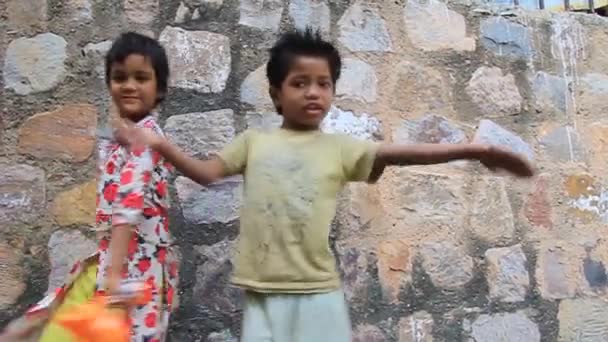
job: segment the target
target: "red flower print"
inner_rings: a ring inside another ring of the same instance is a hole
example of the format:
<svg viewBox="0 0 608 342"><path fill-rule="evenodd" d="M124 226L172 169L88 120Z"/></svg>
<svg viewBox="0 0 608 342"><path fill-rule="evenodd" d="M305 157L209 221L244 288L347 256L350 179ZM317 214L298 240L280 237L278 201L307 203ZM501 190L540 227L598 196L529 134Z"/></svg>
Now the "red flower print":
<svg viewBox="0 0 608 342"><path fill-rule="evenodd" d="M146 327L151 328L152 328L156 327L157 319L157 314L154 312L150 312L152 313L148 313L145 318L145 323Z"/></svg>
<svg viewBox="0 0 608 342"><path fill-rule="evenodd" d="M109 246L109 242L108 239L104 239L106 238L102 239L101 240L99 244L99 248L101 251L105 251L107 250Z"/></svg>
<svg viewBox="0 0 608 342"><path fill-rule="evenodd" d="M133 171L129 169L122 172L120 178L120 183L123 185L129 184L132 182L133 178Z"/></svg>
<svg viewBox="0 0 608 342"><path fill-rule="evenodd" d="M117 195L118 189L118 184L112 183L106 186L104 190L104 199L109 202L111 202L115 201Z"/></svg>
<svg viewBox="0 0 608 342"><path fill-rule="evenodd" d="M126 169L134 169L136 168L136 164L132 162L128 162L125 166Z"/></svg>
<svg viewBox="0 0 608 342"><path fill-rule="evenodd" d="M140 259L137 265L137 267L140 271L142 273L146 273L144 272L148 271L151 266L151 263L150 258L145 257L141 259Z"/></svg>
<svg viewBox="0 0 608 342"><path fill-rule="evenodd" d="M137 252L138 248L138 240L136 235L129 241L128 250L128 256L130 260L132 260L135 253Z"/></svg>
<svg viewBox="0 0 608 342"><path fill-rule="evenodd" d="M163 221L163 227L165 232L169 232L169 222L168 218L164 217L166 218Z"/></svg>
<svg viewBox="0 0 608 342"><path fill-rule="evenodd" d="M177 277L178 267L177 262L172 262L169 267L169 273L170 277L175 278Z"/></svg>
<svg viewBox="0 0 608 342"><path fill-rule="evenodd" d="M132 147L131 153L132 151L132 154L138 157L140 157L143 153L145 151L145 147L143 146L138 146L133 148Z"/></svg>
<svg viewBox="0 0 608 342"><path fill-rule="evenodd" d="M154 217L160 215L158 208L151 207L147 207L143 209L143 212L144 216L149 217Z"/></svg>
<svg viewBox="0 0 608 342"><path fill-rule="evenodd" d="M152 160L154 165L156 165L160 162L161 156L159 152L154 151L153 153L152 151Z"/></svg>
<svg viewBox="0 0 608 342"><path fill-rule="evenodd" d="M167 171L171 172L173 171L173 167L169 162L165 162L163 165L167 170Z"/></svg>
<svg viewBox="0 0 608 342"><path fill-rule="evenodd" d="M111 174L113 174L115 171L115 166L114 162L110 160L106 165L106 173Z"/></svg>
<svg viewBox="0 0 608 342"><path fill-rule="evenodd" d="M171 306L173 304L174 290L172 286L169 286L167 292L167 304Z"/></svg>
<svg viewBox="0 0 608 342"><path fill-rule="evenodd" d="M167 183L164 181L160 181L157 185L156 190L159 196L163 197L166 196L166 191Z"/></svg>
<svg viewBox="0 0 608 342"><path fill-rule="evenodd" d="M156 288L155 281L155 277L156 276L152 275L146 280L146 284L153 290L157 289Z"/></svg>
<svg viewBox="0 0 608 342"><path fill-rule="evenodd" d="M161 264L164 264L166 260L166 253L167 251L165 247L158 247L157 254L156 256Z"/></svg>
<svg viewBox="0 0 608 342"><path fill-rule="evenodd" d="M143 171L142 179L145 184L149 183L151 178L151 174L150 171L145 171L144 173Z"/></svg>
<svg viewBox="0 0 608 342"><path fill-rule="evenodd" d="M122 201L122 205L126 208L133 208L138 209L143 208L144 200L143 196L141 194L135 193L129 193Z"/></svg>

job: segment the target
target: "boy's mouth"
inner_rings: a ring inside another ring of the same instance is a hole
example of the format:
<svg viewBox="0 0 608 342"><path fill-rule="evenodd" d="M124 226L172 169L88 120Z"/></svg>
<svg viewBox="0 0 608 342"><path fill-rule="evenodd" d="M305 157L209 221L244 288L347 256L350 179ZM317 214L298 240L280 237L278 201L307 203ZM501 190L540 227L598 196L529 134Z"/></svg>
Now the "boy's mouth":
<svg viewBox="0 0 608 342"><path fill-rule="evenodd" d="M312 114L316 114L323 113L323 107L317 104L309 104L304 107L304 110L308 113Z"/></svg>

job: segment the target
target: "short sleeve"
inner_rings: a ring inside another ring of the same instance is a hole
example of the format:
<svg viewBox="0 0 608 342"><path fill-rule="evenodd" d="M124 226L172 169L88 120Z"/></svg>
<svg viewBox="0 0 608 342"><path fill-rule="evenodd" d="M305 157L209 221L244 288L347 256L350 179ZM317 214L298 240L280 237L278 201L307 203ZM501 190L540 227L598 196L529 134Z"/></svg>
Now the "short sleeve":
<svg viewBox="0 0 608 342"><path fill-rule="evenodd" d="M252 131L247 130L236 137L233 141L223 148L223 149L219 154L220 159L224 162L228 175L230 176L238 174L242 174L246 167L249 147Z"/></svg>
<svg viewBox="0 0 608 342"><path fill-rule="evenodd" d="M341 139L341 154L344 174L347 182L368 182L371 174L374 164L379 144L371 141L357 139L346 136Z"/></svg>
<svg viewBox="0 0 608 342"><path fill-rule="evenodd" d="M139 148L133 150L128 153L126 161L120 172L120 180L117 200L113 203L112 218L113 226L122 225L134 225L139 224L143 216L145 193L147 187L151 180L151 176L154 166L153 158L151 150L147 148Z"/></svg>

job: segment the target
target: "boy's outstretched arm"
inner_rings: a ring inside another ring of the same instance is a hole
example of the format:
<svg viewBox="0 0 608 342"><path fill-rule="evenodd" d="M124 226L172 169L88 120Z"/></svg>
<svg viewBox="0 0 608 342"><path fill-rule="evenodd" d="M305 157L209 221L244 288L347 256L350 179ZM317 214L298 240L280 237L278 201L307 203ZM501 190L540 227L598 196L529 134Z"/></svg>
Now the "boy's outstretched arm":
<svg viewBox="0 0 608 342"><path fill-rule="evenodd" d="M478 144L415 144L411 145L391 144L387 144L379 147L374 164L372 174L380 172L384 167L394 165L402 166L411 165L424 165L446 163L451 161L464 159L471 160L478 160L492 171L502 169L520 177L530 177L534 175L534 171L532 167L525 157L497 146Z"/></svg>

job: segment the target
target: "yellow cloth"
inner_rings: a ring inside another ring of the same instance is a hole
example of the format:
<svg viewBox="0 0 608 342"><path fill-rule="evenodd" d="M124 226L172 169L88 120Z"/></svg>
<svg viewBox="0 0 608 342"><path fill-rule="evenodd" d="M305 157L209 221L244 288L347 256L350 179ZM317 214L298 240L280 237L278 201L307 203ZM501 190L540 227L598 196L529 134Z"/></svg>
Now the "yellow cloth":
<svg viewBox="0 0 608 342"><path fill-rule="evenodd" d="M57 313L62 312L74 305L82 304L88 301L94 296L96 284L97 270L98 265L96 262L92 262L85 268L72 284L72 285L67 292L65 297L56 312ZM46 326L38 342L74 342L77 340L69 331L53 321L52 317L51 320Z"/></svg>
<svg viewBox="0 0 608 342"><path fill-rule="evenodd" d="M327 134L316 131L303 132L279 129L269 132L248 130L240 135L219 154L230 175L244 174L244 193L240 219L240 233L234 260L233 284L256 292L299 293L329 292L339 288L340 284L334 257L329 247L329 236L330 226L335 214L338 193L348 181L367 181L372 170L378 144L343 135Z"/></svg>

